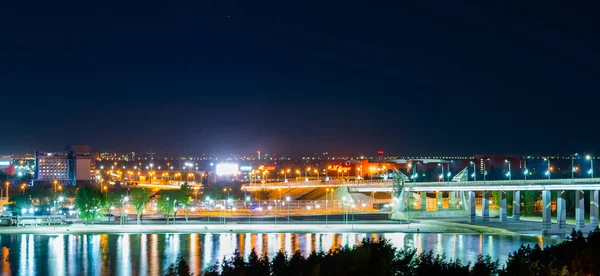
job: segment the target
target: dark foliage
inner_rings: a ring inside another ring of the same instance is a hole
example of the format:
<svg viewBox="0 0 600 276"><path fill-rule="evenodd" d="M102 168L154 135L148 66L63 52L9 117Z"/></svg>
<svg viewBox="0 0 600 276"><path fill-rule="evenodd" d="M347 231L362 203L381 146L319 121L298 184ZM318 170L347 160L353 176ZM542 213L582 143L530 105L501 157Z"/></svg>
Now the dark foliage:
<svg viewBox="0 0 600 276"><path fill-rule="evenodd" d="M274 258L269 260L267 256L260 257L253 249L246 262L238 250L230 259L225 258L221 264L213 266L204 275L250 276L267 275L281 276L338 275L404 275L408 276L427 275L441 275L445 276L458 275L483 276L492 275L600 275L600 263L595 261L595 257L600 253L600 231L598 228L586 237L580 232L573 231L571 235L565 242L544 248L537 246L523 246L517 251L510 255L504 268L500 268L498 261L494 261L488 256L479 256L474 264L447 259L444 255L437 255L430 251L417 255L414 249L397 249L384 239L376 240L364 239L361 244L351 247L342 247L331 250L327 253L319 252L313 252L306 258L298 251L294 252L291 256L285 252L278 252ZM176 267L171 266L168 272L177 271L184 261L179 259ZM187 274L167 274L171 275L189 275Z"/></svg>

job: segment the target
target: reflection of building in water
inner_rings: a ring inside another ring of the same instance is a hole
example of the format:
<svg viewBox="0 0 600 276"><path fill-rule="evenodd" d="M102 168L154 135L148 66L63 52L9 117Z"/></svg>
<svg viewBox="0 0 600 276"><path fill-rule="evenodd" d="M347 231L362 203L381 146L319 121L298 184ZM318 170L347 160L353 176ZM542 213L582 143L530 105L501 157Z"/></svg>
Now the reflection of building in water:
<svg viewBox="0 0 600 276"><path fill-rule="evenodd" d="M213 244L212 239L212 234L208 233L204 236L203 258L204 262L203 261L202 267L203 269L207 268L211 265L212 259Z"/></svg>
<svg viewBox="0 0 600 276"><path fill-rule="evenodd" d="M201 271L200 262L201 264L201 257L199 253L199 242L200 244L199 234L190 234L189 243L189 262L191 270L194 274L195 275L200 275Z"/></svg>
<svg viewBox="0 0 600 276"><path fill-rule="evenodd" d="M148 234L141 234L139 241L140 255L139 273L143 275L144 274L148 275Z"/></svg>
<svg viewBox="0 0 600 276"><path fill-rule="evenodd" d="M158 235L156 234L151 234L150 237L150 247L151 249L149 253L150 257L150 275L158 275L159 273L158 268L159 270L159 263L158 256L159 258L158 245Z"/></svg>

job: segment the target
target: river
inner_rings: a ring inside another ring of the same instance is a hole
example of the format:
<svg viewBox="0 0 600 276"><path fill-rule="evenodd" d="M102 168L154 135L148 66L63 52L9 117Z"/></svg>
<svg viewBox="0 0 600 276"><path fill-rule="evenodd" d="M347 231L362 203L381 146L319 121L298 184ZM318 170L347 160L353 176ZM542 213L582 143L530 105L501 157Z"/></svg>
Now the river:
<svg viewBox="0 0 600 276"><path fill-rule="evenodd" d="M283 233L252 234L217 233L213 234L94 234L40 235L30 234L0 235L2 263L2 275L163 275L169 266L180 256L186 260L194 272L199 272L221 260L225 256L229 257L237 249L247 256L254 247L261 255L265 253L271 257L281 249L290 252L299 250L306 256L313 250L327 251L332 248L344 245L353 245L361 241L364 237L387 238L398 248L416 248L419 253L431 250L437 253L443 253L450 258L473 262L479 254L489 255L493 258L505 262L509 254L519 248L521 244L540 244L544 246L560 242L563 239L540 237L462 234L398 233L372 234L356 233L333 234Z"/></svg>

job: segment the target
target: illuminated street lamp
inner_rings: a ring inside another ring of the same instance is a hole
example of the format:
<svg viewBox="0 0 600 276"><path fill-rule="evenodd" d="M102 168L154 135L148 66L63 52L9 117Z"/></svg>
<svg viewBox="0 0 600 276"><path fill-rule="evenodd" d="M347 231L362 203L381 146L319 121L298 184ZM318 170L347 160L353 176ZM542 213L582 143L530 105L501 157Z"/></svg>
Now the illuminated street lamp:
<svg viewBox="0 0 600 276"><path fill-rule="evenodd" d="M506 175L510 181L511 179L511 164L508 160L504 160L506 161L504 162L508 164L508 171Z"/></svg>
<svg viewBox="0 0 600 276"><path fill-rule="evenodd" d="M544 158L545 161L547 161L547 171L545 173L547 176L549 180L551 176L550 169L550 159L548 158Z"/></svg>
<svg viewBox="0 0 600 276"><path fill-rule="evenodd" d="M476 181L476 170L477 168L475 162L471 161L470 160L470 164L474 165L473 166L473 171L472 176L474 181Z"/></svg>
<svg viewBox="0 0 600 276"><path fill-rule="evenodd" d="M288 211L288 224L290 221L290 200L291 200L290 196L286 196L287 207Z"/></svg>
<svg viewBox="0 0 600 276"><path fill-rule="evenodd" d="M490 160L490 158L488 158L484 160L483 165L483 171L484 181L486 181L486 179L487 171L485 167L486 161Z"/></svg>
<svg viewBox="0 0 600 276"><path fill-rule="evenodd" d="M574 179L574 173L576 170L574 164L574 160L575 156L577 156L580 154L576 153L573 155L571 155L572 171L571 176L572 174L572 179ZM587 155L586 158L588 157Z"/></svg>
<svg viewBox="0 0 600 276"><path fill-rule="evenodd" d="M590 160L590 171L589 169L588 174L590 174L591 178L595 177L593 175L593 159L590 155L586 155L586 159L589 160Z"/></svg>

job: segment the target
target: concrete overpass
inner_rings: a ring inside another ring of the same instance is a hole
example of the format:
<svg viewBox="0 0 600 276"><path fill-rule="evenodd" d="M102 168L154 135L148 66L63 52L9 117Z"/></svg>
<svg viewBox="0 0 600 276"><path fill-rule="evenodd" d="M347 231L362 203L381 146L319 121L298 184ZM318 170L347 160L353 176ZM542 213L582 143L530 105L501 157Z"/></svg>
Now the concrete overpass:
<svg viewBox="0 0 600 276"><path fill-rule="evenodd" d="M396 212L402 214L414 210L415 198L421 205L418 210L424 211L427 193L435 193L438 200L438 204L441 205L443 193L448 194L451 209L467 209L471 221L476 221L475 201L475 192L482 192L482 211L481 220L489 221L489 200L483 200L489 198L489 192L500 191L499 216L501 222L507 221L507 211L506 192L514 192L512 220L520 220L520 191L542 191L542 232L546 234L564 232L566 227L566 190L575 191L575 212L576 230L584 229L585 217L584 190L590 190L590 223L592 227L598 227L600 178L579 178L575 179L551 179L464 181L456 182L452 181L440 182L408 182L404 180L373 182L351 182L333 183L316 181L292 183L270 183L266 185L246 185L242 189L249 190L291 188L348 187L349 191L356 192L391 192L397 200ZM557 218L558 230L552 229L551 216L551 199L550 192L557 192Z"/></svg>

